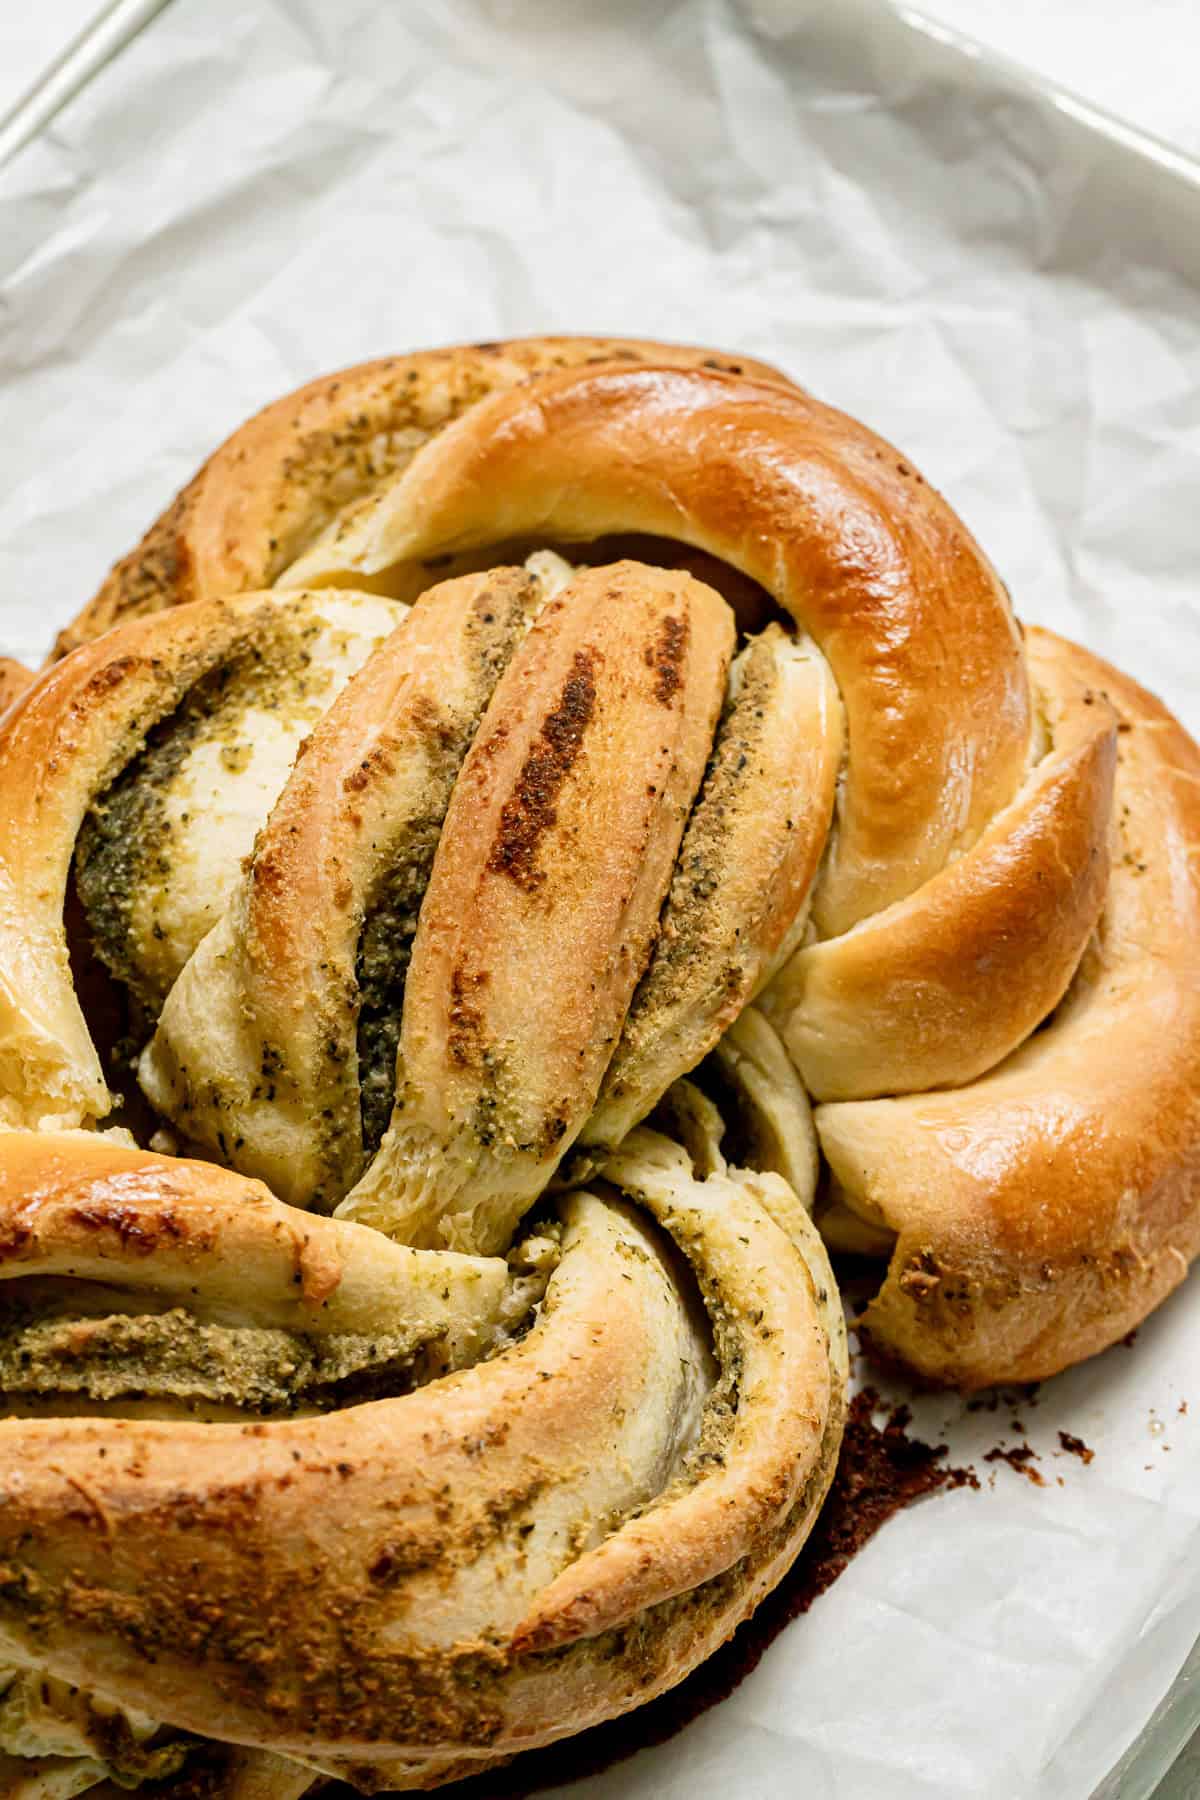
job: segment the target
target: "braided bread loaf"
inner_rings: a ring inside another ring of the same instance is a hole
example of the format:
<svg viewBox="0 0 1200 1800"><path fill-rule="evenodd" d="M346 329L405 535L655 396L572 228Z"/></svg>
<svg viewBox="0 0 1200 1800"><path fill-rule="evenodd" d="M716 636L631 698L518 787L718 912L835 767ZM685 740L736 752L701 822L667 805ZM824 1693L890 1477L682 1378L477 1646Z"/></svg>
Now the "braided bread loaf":
<svg viewBox="0 0 1200 1800"><path fill-rule="evenodd" d="M1180 1280L1200 1242L1198 751L1153 698L1073 645L1015 623L1002 585L951 510L890 447L760 365L639 342L540 340L391 359L312 384L235 432L59 642L65 652L0 722L0 1443L0 1745L15 1792L74 1792L184 1767L198 1738L231 1744L221 1792L283 1800L336 1773L365 1788L430 1787L633 1706L683 1676L743 1619L796 1556L830 1482L844 1415L845 1335L824 1245L882 1262L863 1332L928 1378L964 1386L1041 1377L1120 1338Z"/></svg>

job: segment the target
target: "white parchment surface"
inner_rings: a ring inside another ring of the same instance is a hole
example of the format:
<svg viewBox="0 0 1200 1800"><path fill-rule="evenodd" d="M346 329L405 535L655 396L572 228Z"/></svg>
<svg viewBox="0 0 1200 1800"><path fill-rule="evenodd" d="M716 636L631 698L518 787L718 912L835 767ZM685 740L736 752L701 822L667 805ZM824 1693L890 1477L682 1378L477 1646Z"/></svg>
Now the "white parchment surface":
<svg viewBox="0 0 1200 1800"><path fill-rule="evenodd" d="M1064 630L1131 669L1200 729L1200 188L1106 141L1074 116L913 35L882 9L787 0L406 0L177 0L0 178L0 649L35 657L212 447L254 408L321 370L393 350L539 330L617 332L700 341L765 357L894 439L951 498L997 563L1023 616ZM786 1630L735 1694L666 1743L570 1787L571 1800L963 1800L1085 1800L1165 1691L1200 1628L1200 1289L1192 1285L1124 1347L1043 1388L1037 1407L1018 1409L1047 1485L980 1461L983 1490L941 1496L891 1522L809 1615ZM1012 1415L922 1401L916 1423L970 1461L1006 1434ZM1060 1450L1060 1428L1095 1448L1090 1466Z"/></svg>

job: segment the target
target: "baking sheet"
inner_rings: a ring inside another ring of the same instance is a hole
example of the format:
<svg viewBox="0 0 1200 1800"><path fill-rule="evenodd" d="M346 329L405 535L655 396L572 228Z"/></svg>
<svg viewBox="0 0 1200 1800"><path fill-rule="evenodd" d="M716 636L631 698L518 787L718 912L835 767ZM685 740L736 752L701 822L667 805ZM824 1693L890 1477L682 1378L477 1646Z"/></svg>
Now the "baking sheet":
<svg viewBox="0 0 1200 1800"><path fill-rule="evenodd" d="M539 330L623 331L708 342L764 356L897 441L962 512L1001 569L1022 616L1067 631L1131 669L1199 728L1200 570L1200 190L1181 158L1171 168L1093 129L1088 118L919 33L880 6L683 0L650 13L632 0L412 0L403 8L356 0L176 0L0 176L0 378L0 649L34 656L211 447L252 409L320 370L397 348ZM1200 1290L1185 1289L1125 1347L1049 1385L1018 1414L1046 1486L978 1458L1012 1433L1013 1414L922 1401L916 1424L980 1468L984 1489L941 1496L892 1522L807 1618L786 1629L738 1691L665 1744L561 1791L574 1799L756 1797L1086 1800L1164 1695L1200 1625ZM1060 1429L1095 1449L1089 1466L1061 1450Z"/></svg>
<svg viewBox="0 0 1200 1800"><path fill-rule="evenodd" d="M0 22L0 167L36 137L113 56L117 55L168 0L108 0L97 8L92 0L40 0L36 10L17 13L10 7Z"/></svg>

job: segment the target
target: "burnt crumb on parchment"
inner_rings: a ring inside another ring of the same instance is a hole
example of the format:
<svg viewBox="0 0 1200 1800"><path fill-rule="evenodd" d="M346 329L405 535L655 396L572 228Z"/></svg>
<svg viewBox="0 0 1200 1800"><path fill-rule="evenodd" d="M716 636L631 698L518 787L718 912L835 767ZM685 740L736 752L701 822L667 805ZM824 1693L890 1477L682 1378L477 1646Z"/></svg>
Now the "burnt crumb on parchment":
<svg viewBox="0 0 1200 1800"><path fill-rule="evenodd" d="M1059 1441L1063 1451L1077 1457L1084 1463L1089 1464L1093 1461L1095 1453L1093 1449L1086 1444L1083 1439L1069 1432L1059 1430L1058 1435Z"/></svg>
<svg viewBox="0 0 1200 1800"><path fill-rule="evenodd" d="M874 1389L864 1389L850 1403L838 1469L818 1522L789 1574L727 1643L677 1688L632 1713L521 1757L509 1766L451 1786L446 1791L458 1800L514 1800L594 1774L642 1749L666 1741L710 1707L726 1698L753 1669L782 1628L806 1612L845 1570L854 1556L894 1514L935 1491L981 1485L974 1471L946 1466L947 1446L933 1446L907 1436L911 1413L904 1405L890 1409L882 1427L873 1421L883 1405ZM350 1789L327 1790L327 1800L350 1800Z"/></svg>
<svg viewBox="0 0 1200 1800"><path fill-rule="evenodd" d="M983 1459L987 1463L1005 1463L1015 1472L1024 1476L1036 1486L1045 1486L1045 1480L1040 1471L1033 1466L1038 1459L1035 1450L1027 1443L1007 1447L997 1446L985 1453Z"/></svg>

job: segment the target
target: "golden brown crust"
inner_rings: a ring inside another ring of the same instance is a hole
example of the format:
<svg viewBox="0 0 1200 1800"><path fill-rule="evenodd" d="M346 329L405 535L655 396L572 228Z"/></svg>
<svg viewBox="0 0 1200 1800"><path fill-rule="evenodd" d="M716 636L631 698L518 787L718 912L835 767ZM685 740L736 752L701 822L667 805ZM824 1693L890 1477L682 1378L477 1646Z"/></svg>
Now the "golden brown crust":
<svg viewBox="0 0 1200 1800"><path fill-rule="evenodd" d="M403 610L369 596L301 596L295 607L281 595L246 594L177 609L169 619L133 619L49 670L0 721L0 1123L72 1126L107 1115L111 1098L76 994L63 913L80 828L91 805L143 751L153 730L209 677L221 677L240 661L268 667L271 692L243 728L272 739L263 773L253 747L237 747L234 765L249 764L242 788L219 754L211 760L198 803L184 799L185 834L194 840L175 858L185 882L189 869L202 862L200 909L192 908L181 931L151 907L141 907L168 845L157 841L140 861L142 889L114 891L129 886L128 869L118 869L109 896L116 914L112 936L152 984L157 975L166 989L207 926L207 903L220 912L223 883L233 882L240 847L247 849L301 738L357 662ZM283 708L284 668L289 659L304 666L294 683L313 690L303 702ZM221 772L223 793L213 794L211 763ZM323 643L329 652L329 666L318 670Z"/></svg>
<svg viewBox="0 0 1200 1800"><path fill-rule="evenodd" d="M1181 1281L1200 1246L1200 839L1200 751L1159 701L1096 657L1059 643L1097 704L1110 703L1118 714L1119 758L1115 792L1117 847L1100 927L1061 1006L1047 1027L988 1076L951 1092L819 1107L816 1118L823 1150L850 1205L897 1235L886 1282L862 1321L875 1344L934 1379L962 1386L1040 1379L1119 1340Z"/></svg>
<svg viewBox="0 0 1200 1800"><path fill-rule="evenodd" d="M764 1235L743 1201L747 1192L764 1197L744 1171L713 1173L702 1183L694 1182L685 1151L640 1129L604 1165L604 1175L649 1208L682 1246L702 1235L706 1254L698 1271L716 1328L718 1358L726 1371L736 1371L735 1419L716 1444L700 1441L698 1462L717 1464L702 1482L690 1479L558 1576L519 1626L513 1640L519 1648L547 1649L596 1635L632 1620L642 1609L676 1597L734 1565L790 1516L798 1495L792 1467L798 1446L805 1461L822 1438L831 1403L829 1345L840 1345L840 1305L819 1239L801 1209L796 1243L809 1280L798 1286L794 1261L779 1254L761 1261L768 1243L780 1244L775 1232ZM776 1333L797 1347L808 1337L810 1354L780 1361ZM814 1300L821 1328L805 1317Z"/></svg>
<svg viewBox="0 0 1200 1800"><path fill-rule="evenodd" d="M761 583L827 656L845 708L849 748L836 831L814 898L814 916L823 935L836 933L913 890L971 844L1015 794L1026 769L1031 743L1030 698L1020 643L1005 593L990 566L951 509L891 447L855 422L795 390L706 369L564 370L482 402L442 435L371 503L345 516L280 578L283 585L384 582L417 559L523 537L592 539L612 531L644 531L680 540L709 552Z"/></svg>
<svg viewBox="0 0 1200 1800"><path fill-rule="evenodd" d="M613 1148L646 1116L676 1078L694 1068L729 1028L796 939L829 832L844 747L843 715L827 665L773 626L753 639L733 665L731 695L716 736L705 783L689 818L651 959L632 1001L596 1106L581 1141Z"/></svg>
<svg viewBox="0 0 1200 1800"><path fill-rule="evenodd" d="M376 360L320 377L262 409L219 447L132 552L117 563L96 595L57 639L56 657L99 635L120 620L190 601L270 586L344 506L368 495L404 468L422 443L487 396L550 370L602 362L634 364L649 361L742 371L782 382L786 379L767 365L706 350L621 338L548 337L451 347Z"/></svg>
<svg viewBox="0 0 1200 1800"><path fill-rule="evenodd" d="M150 727L174 706L185 690L252 632L262 597L250 596L233 602L213 601L180 613L170 623L133 621L121 634L84 649L46 676L0 722L0 789L6 826L0 849L0 1119L11 1124L34 1124L43 1117L70 1125L106 1115L109 1103L105 1081L75 994L62 918L68 875L80 823L91 799L136 752ZM28 784L36 771L45 776L30 799Z"/></svg>
<svg viewBox="0 0 1200 1800"><path fill-rule="evenodd" d="M339 1211L416 1242L489 1250L507 1243L517 1219L545 1187L591 1111L638 978L645 966L686 818L704 772L733 645L733 617L715 592L688 575L626 562L579 573L542 613L499 683L454 790L421 911L406 985L393 1118L378 1155Z"/></svg>
<svg viewBox="0 0 1200 1800"><path fill-rule="evenodd" d="M0 1282L29 1276L60 1277L152 1290L162 1299L199 1302L210 1312L279 1326L300 1324L309 1333L385 1331L400 1316L413 1326L422 1318L436 1330L467 1331L496 1322L503 1309L506 1275L502 1261L418 1252L351 1225L308 1215L281 1204L259 1183L207 1163L143 1154L93 1133L13 1132L0 1135Z"/></svg>
<svg viewBox="0 0 1200 1800"><path fill-rule="evenodd" d="M563 1257L536 1325L504 1353L407 1396L308 1419L232 1425L109 1419L0 1422L0 1654L30 1655L75 1682L139 1694L154 1716L187 1728L335 1763L386 1763L400 1753L506 1754L609 1715L677 1680L728 1632L797 1551L831 1475L841 1424L842 1348L827 1325L832 1280L815 1236L798 1251L756 1199L752 1181L693 1184L680 1151L647 1133L612 1172L644 1199L691 1261L717 1330L715 1349L725 1371L692 1433L687 1422L703 1399L704 1348L653 1231L624 1205L579 1193L564 1200ZM119 1209L124 1226L100 1231L111 1280L153 1270L133 1225L161 1217L162 1193L178 1187L176 1218L193 1214L207 1174L218 1192L238 1179L195 1166L41 1134L15 1145L14 1184L56 1194L45 1229L75 1231L63 1208ZM665 1489L679 1581L660 1573L661 1597L645 1608L627 1579L621 1518ZM557 1649L532 1647L558 1615L551 1584L616 1517L590 1584L589 1608L552 1627ZM715 1440L753 1461L753 1480L732 1484L703 1452ZM210 1219L213 1234L245 1229L234 1210ZM305 1220L316 1235L356 1229ZM470 1270L471 1262L428 1253L428 1260ZM207 1253L193 1248L202 1285ZM707 1522L719 1502L721 1535Z"/></svg>
<svg viewBox="0 0 1200 1800"><path fill-rule="evenodd" d="M1115 716L1080 676L1071 647L1035 629L1025 634L1031 674L1052 740L1016 796L970 849L911 895L844 934L800 949L764 999L812 1095L821 1100L863 1099L969 1082L1017 1048L1061 999L1096 924L1107 889L1111 853L1109 839L1117 736Z"/></svg>
<svg viewBox="0 0 1200 1800"><path fill-rule="evenodd" d="M540 585L522 570L499 570L442 584L425 594L317 724L256 841L230 905L171 989L154 1037L141 1059L140 1080L152 1103L192 1139L222 1156L237 1141L237 1165L295 1204L332 1207L363 1173L356 961L367 916L384 896L390 908L380 928L399 941L408 912L415 922L458 771L497 680L540 604ZM409 946L396 940L381 947L399 966ZM386 1075L386 1116L391 1113L395 1048Z"/></svg>

